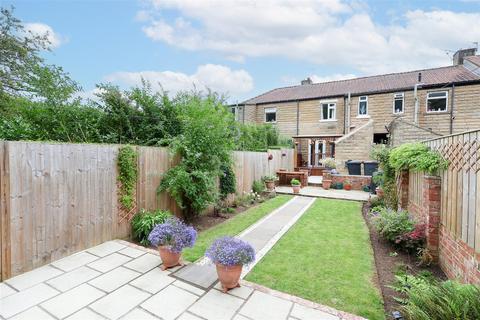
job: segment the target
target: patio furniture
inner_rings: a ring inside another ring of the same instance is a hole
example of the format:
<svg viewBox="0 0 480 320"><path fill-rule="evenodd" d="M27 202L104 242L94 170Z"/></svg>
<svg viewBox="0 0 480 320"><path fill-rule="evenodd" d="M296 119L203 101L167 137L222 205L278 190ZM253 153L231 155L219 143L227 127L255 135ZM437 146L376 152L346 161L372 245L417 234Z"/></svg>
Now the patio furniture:
<svg viewBox="0 0 480 320"><path fill-rule="evenodd" d="M280 171L280 170L276 172L276 173L279 178L279 185L290 185L290 181L293 179L297 179L301 182L301 186L303 187L308 185L308 172L306 171L295 171L291 172L287 171Z"/></svg>

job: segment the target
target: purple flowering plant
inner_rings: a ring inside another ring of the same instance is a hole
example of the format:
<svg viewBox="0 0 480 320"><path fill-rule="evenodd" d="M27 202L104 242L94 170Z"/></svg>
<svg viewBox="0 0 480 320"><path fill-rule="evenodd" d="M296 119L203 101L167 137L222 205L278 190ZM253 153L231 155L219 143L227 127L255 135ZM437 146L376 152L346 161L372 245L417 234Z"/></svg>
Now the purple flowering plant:
<svg viewBox="0 0 480 320"><path fill-rule="evenodd" d="M237 238L226 236L215 240L206 252L206 255L213 263L220 264L227 266L242 265L247 265L255 260L255 252L252 246L248 243Z"/></svg>
<svg viewBox="0 0 480 320"><path fill-rule="evenodd" d="M175 217L167 219L164 223L156 225L150 233L148 239L152 245L157 246L166 246L171 251L175 253L180 253L184 248L193 246L196 240L197 234L196 230L192 227L187 225L182 221Z"/></svg>

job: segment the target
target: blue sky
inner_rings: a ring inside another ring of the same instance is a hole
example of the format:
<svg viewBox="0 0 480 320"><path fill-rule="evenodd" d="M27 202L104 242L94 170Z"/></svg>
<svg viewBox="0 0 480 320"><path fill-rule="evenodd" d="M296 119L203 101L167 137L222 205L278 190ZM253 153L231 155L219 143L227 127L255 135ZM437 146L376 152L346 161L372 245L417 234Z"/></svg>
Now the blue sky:
<svg viewBox="0 0 480 320"><path fill-rule="evenodd" d="M85 89L83 96L90 97L97 83L110 81L125 88L139 83L141 76L173 93L194 86L201 89L206 87L227 94L230 102L240 101L276 87L293 85L309 75L316 82L342 79L351 77L448 65L451 58L446 54L459 48L471 47L475 41L480 42L480 0L448 1L344 1L340 0L318 1L303 0L255 1L146 0L132 1L0 1L1 6L14 6L18 17L24 21L31 30L41 32L49 29L54 45L51 52L43 53L47 61L62 66Z"/></svg>

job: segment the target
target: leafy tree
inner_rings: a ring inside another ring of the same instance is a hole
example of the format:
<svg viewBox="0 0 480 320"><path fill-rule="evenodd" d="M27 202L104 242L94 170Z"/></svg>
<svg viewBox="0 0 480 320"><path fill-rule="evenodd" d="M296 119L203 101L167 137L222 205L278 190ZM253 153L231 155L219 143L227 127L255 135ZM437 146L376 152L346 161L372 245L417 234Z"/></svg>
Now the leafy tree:
<svg viewBox="0 0 480 320"><path fill-rule="evenodd" d="M182 130L182 133L172 138L170 146L172 153L180 155L180 163L166 173L161 182L158 191L167 191L184 210L185 219L190 219L199 214L211 204L215 203L219 195L218 188L216 183L224 165L231 165L231 153L234 147L234 119L226 109L217 95L211 94L206 96L196 93L190 94L184 93L177 96L175 100L178 107Z"/></svg>

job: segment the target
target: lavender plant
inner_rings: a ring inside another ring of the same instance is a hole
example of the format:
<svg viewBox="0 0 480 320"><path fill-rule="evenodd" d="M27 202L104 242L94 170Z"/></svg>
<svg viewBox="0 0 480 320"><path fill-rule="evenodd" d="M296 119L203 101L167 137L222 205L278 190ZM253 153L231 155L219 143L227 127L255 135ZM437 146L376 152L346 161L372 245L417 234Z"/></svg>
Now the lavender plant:
<svg viewBox="0 0 480 320"><path fill-rule="evenodd" d="M180 253L184 248L189 247L193 247L196 240L197 232L193 227L187 225L176 217L168 218L164 223L156 225L150 233L148 239L152 245L157 246L166 246L171 251L175 253Z"/></svg>
<svg viewBox="0 0 480 320"><path fill-rule="evenodd" d="M213 263L225 265L225 266L244 265L249 264L255 260L255 252L252 246L248 243L239 239L227 236L216 239L209 248L206 252L206 255Z"/></svg>

